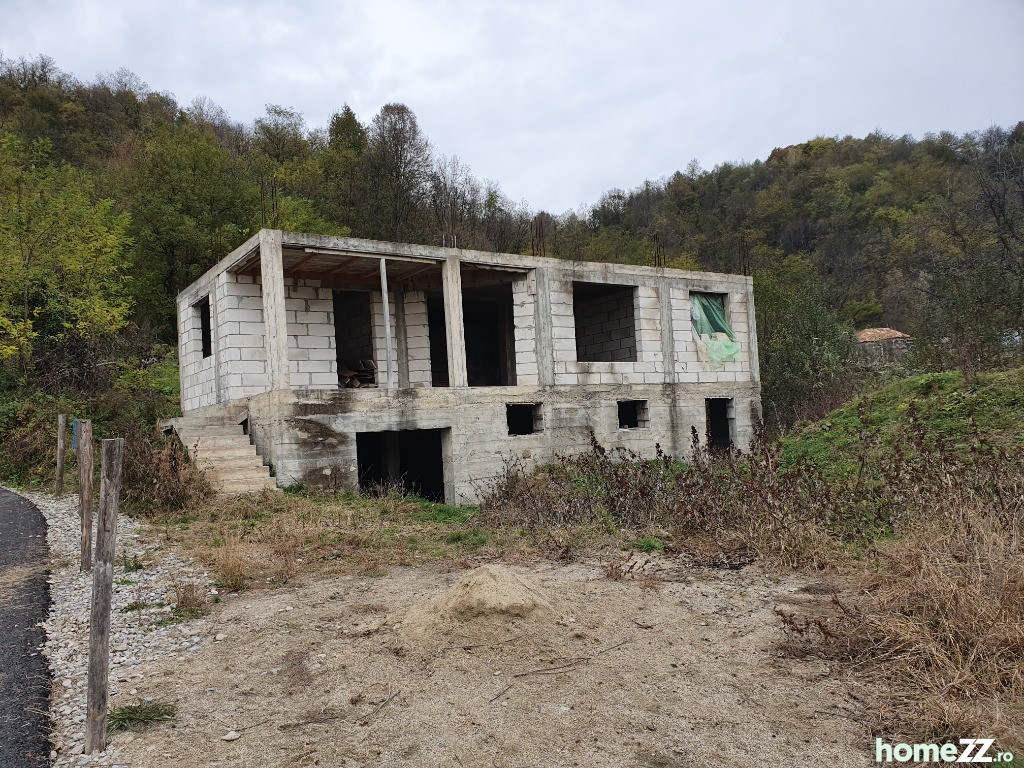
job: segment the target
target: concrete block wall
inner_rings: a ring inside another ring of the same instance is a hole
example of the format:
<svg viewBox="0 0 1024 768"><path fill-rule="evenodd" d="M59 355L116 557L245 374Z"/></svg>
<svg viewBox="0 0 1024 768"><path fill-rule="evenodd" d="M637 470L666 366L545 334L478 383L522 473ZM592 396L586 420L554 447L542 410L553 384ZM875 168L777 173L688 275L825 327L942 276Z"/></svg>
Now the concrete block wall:
<svg viewBox="0 0 1024 768"><path fill-rule="evenodd" d="M217 402L216 354L202 357L202 340L200 310L192 301L178 303L179 361L182 404L183 411L209 406ZM211 329L216 339L216 326L214 322L214 308L216 296L208 293L197 298L197 302L208 296L210 301Z"/></svg>
<svg viewBox="0 0 1024 768"><path fill-rule="evenodd" d="M657 286L646 284L637 285L627 301L632 306L619 308L618 315L628 310L631 325L634 329L635 361L579 361L576 356L577 344L571 280L549 279L552 313L552 347L555 385L639 385L665 383L664 355L662 349L661 289ZM620 322L623 318L617 317L607 322Z"/></svg>
<svg viewBox="0 0 1024 768"><path fill-rule="evenodd" d="M285 312L287 328L290 381L292 387L315 389L334 389L338 388L337 362L333 302L333 291L329 288L322 288L318 280L286 280L285 291Z"/></svg>
<svg viewBox="0 0 1024 768"><path fill-rule="evenodd" d="M262 286L251 276L226 273L218 276L217 295L217 317L214 325L221 383L221 403L239 399L267 390L268 386L266 363L265 329L263 321Z"/></svg>
<svg viewBox="0 0 1024 768"><path fill-rule="evenodd" d="M552 278L548 280L548 286L551 322L551 354L553 360L555 385L570 385L579 383L578 368L573 368L576 364L576 334L573 307L572 280ZM540 339L537 343L543 345L544 340Z"/></svg>
<svg viewBox="0 0 1024 768"><path fill-rule="evenodd" d="M584 299L574 291L573 301L575 332L576 360L582 362L624 362L637 360L636 317L636 288L631 286L612 290L605 294L592 298Z"/></svg>
<svg viewBox="0 0 1024 768"><path fill-rule="evenodd" d="M430 356L430 339L426 293L422 291L409 291L404 294L405 338L405 350L408 368L409 386L416 387L430 387L432 383L432 374Z"/></svg>
<svg viewBox="0 0 1024 768"><path fill-rule="evenodd" d="M513 324L516 382L518 386L536 386L540 383L539 378L537 351L536 294L536 277L531 275L527 277L515 280L512 285L513 301Z"/></svg>
<svg viewBox="0 0 1024 768"><path fill-rule="evenodd" d="M240 399L265 391L268 387L261 287L251 276L222 273L193 286L193 290L179 302L179 347L183 412ZM194 304L205 297L209 297L211 313L212 356L203 359L199 316Z"/></svg>

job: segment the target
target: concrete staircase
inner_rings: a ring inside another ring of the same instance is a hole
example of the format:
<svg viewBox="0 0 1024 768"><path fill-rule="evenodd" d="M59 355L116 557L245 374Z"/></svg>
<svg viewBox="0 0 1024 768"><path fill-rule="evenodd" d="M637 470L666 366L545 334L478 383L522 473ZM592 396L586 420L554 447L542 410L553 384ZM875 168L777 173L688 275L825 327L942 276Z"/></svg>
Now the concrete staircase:
<svg viewBox="0 0 1024 768"><path fill-rule="evenodd" d="M199 417L189 416L171 420L168 425L172 427L218 494L233 495L261 491L265 489L276 490L276 483L258 455L255 447L236 420L219 417Z"/></svg>

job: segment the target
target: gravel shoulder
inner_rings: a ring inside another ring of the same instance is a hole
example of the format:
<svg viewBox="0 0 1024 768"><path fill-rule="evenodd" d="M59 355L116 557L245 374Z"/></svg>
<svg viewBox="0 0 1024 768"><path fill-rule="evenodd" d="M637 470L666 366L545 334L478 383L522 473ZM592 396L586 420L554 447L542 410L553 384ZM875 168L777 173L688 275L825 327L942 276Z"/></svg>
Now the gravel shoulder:
<svg viewBox="0 0 1024 768"><path fill-rule="evenodd" d="M176 624L171 617L175 584L194 584L205 593L211 588L207 572L189 559L165 550L158 540L141 538L137 521L122 515L118 518L111 628L111 660L110 677L112 706L142 701L137 689L157 660L188 663L206 638L207 617ZM83 755L92 577L79 571L80 534L76 495L57 498L45 494L23 493L44 514L47 524L46 535L50 550L50 609L43 626L45 633L44 653L50 668L49 714L51 723L50 764L56 768L87 766L112 766L142 768L164 764L160 761L120 759L115 736L104 754Z"/></svg>
<svg viewBox="0 0 1024 768"><path fill-rule="evenodd" d="M6 768L31 768L47 764L49 723L47 717L49 686L49 670L40 652L45 636L40 624L46 615L49 604L47 576L46 522L36 506L13 492L0 489L0 637L0 730L0 764Z"/></svg>

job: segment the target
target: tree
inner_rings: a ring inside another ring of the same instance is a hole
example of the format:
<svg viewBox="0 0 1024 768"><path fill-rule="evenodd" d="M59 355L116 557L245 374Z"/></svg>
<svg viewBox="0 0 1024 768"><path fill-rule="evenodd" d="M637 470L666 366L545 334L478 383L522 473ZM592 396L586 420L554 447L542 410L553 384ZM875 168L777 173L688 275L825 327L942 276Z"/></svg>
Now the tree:
<svg viewBox="0 0 1024 768"><path fill-rule="evenodd" d="M113 200L94 198L91 182L83 173L63 163L49 161L50 146L45 140L28 145L8 133L0 138L0 327L2 358L15 361L22 375L26 375L38 357L37 343L46 341L63 349L78 346L94 352L101 343L126 326L132 305L130 295L130 263L124 256L129 216L115 211ZM81 366L91 367L92 359L85 359Z"/></svg>
<svg viewBox="0 0 1024 768"><path fill-rule="evenodd" d="M162 126L144 137L139 135L123 142L107 167L106 184L132 216L131 230L138 320L154 325L168 343L175 339L175 295L259 227L259 193L241 158L222 146L212 126L188 122L179 126Z"/></svg>
<svg viewBox="0 0 1024 768"><path fill-rule="evenodd" d="M834 307L830 305L814 267L806 257L795 255L787 257L779 266L755 274L754 285L759 354L766 421L773 429L782 430L801 418L815 418L843 402L852 390L850 359L852 348L852 329L842 324Z"/></svg>
<svg viewBox="0 0 1024 768"><path fill-rule="evenodd" d="M365 225L371 237L401 242L411 239L418 228L423 202L426 197L432 161L431 145L421 132L415 114L404 104L391 103L385 105L371 122L366 152Z"/></svg>

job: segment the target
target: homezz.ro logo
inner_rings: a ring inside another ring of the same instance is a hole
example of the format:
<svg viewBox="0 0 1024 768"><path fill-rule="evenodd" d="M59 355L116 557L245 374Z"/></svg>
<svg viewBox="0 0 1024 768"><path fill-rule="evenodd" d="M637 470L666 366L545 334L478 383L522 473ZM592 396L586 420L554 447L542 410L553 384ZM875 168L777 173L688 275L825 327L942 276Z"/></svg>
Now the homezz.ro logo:
<svg viewBox="0 0 1024 768"><path fill-rule="evenodd" d="M994 739L976 738L959 739L959 745L951 743L940 744L913 744L899 743L894 745L883 742L882 738L876 738L875 755L876 762L923 763L934 762L957 763L1007 763L1014 760L1012 752L999 752L992 749Z"/></svg>

